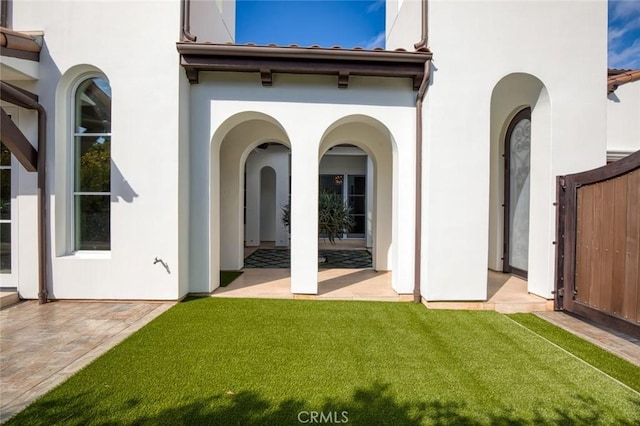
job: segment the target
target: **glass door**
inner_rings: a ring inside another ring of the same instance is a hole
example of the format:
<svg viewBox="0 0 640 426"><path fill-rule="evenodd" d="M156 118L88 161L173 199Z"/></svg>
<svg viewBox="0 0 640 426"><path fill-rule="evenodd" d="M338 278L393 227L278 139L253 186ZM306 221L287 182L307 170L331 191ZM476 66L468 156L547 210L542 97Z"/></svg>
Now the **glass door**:
<svg viewBox="0 0 640 426"><path fill-rule="evenodd" d="M355 221L355 225L351 231L347 236L349 238L364 238L366 230L366 177L363 175L348 175L347 180L347 185L348 203L351 208L351 215Z"/></svg>
<svg viewBox="0 0 640 426"><path fill-rule="evenodd" d="M14 202L16 186L16 181L13 175L16 169L14 158L10 151L4 144L0 143L0 287L16 287L16 258L14 249L15 245L16 230Z"/></svg>
<svg viewBox="0 0 640 426"><path fill-rule="evenodd" d="M506 137L505 146L505 234L504 271L526 278L528 269L529 229L530 177L531 129L531 110L527 108L516 115L509 126Z"/></svg>
<svg viewBox="0 0 640 426"><path fill-rule="evenodd" d="M366 175L330 174L322 174L320 177L320 191L327 191L339 195L343 201L348 203L351 208L351 215L354 220L355 224L351 232L343 235L343 238L365 238L366 228Z"/></svg>

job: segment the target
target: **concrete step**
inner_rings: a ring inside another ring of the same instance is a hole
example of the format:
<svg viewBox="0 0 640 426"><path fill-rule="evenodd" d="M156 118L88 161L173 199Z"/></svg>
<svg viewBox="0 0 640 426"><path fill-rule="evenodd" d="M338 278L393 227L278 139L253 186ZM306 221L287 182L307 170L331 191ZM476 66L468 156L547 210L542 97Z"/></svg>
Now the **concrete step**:
<svg viewBox="0 0 640 426"><path fill-rule="evenodd" d="M19 302L20 300L18 293L13 291L0 291L0 308L3 308Z"/></svg>

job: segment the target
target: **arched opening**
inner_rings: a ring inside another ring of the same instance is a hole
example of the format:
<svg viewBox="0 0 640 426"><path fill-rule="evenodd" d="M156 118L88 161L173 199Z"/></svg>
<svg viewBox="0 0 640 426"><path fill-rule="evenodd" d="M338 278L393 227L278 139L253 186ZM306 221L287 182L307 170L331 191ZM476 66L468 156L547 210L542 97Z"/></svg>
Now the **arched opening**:
<svg viewBox="0 0 640 426"><path fill-rule="evenodd" d="M245 250L244 268L290 268L289 232L282 218L283 209L289 204L290 194L290 151L288 147L278 142L265 142L255 147L249 152L244 167L244 216L245 234L244 238Z"/></svg>
<svg viewBox="0 0 640 426"><path fill-rule="evenodd" d="M395 195L397 188L395 143L388 129L378 121L368 116L354 115L337 120L325 133L321 141L319 155L319 189L326 189L339 194L347 205L351 206L354 214L354 229L342 235L341 245L353 249L368 250L371 256L371 263L362 264L362 258L354 258L355 269L369 269L373 272L391 272L388 276L389 286L398 293L405 293L392 273L397 264L399 244L393 244L397 237L397 223L392 219L396 216L398 207ZM328 246L319 234L319 253ZM320 291L329 281L320 274L319 279ZM318 266L322 273L323 264Z"/></svg>
<svg viewBox="0 0 640 426"><path fill-rule="evenodd" d="M374 168L372 160L364 150L352 144L340 144L329 148L321 158L319 165L319 191L320 195L319 206L319 263L321 268L373 268L371 252L372 243L373 189ZM342 222L346 225L338 233L329 235L330 231ZM334 208L345 206L345 211ZM333 223L323 224L323 220L328 220ZM343 214L332 214L333 210Z"/></svg>
<svg viewBox="0 0 640 426"><path fill-rule="evenodd" d="M235 115L224 122L215 133L212 142L210 169L211 173L210 210L210 257L209 262L210 292L218 287L220 271L240 271L244 266L246 254L245 245L259 246L261 237L260 232L260 183L261 171L264 166L269 166L276 172L276 192L288 191L289 154L284 157L284 173L279 173L283 166L271 164L262 164L251 156L253 152L260 152L265 145L276 145L288 153L290 144L288 137L280 124L270 116L255 112L248 112ZM245 178L255 186L256 197L252 199L245 212ZM254 213L259 218L249 226L245 227L245 222ZM247 163L251 173L245 173ZM288 238L280 237L288 245Z"/></svg>
<svg viewBox="0 0 640 426"><path fill-rule="evenodd" d="M553 177L550 172L551 138L550 102L546 87L537 77L522 73L513 73L502 78L493 89L491 100L491 120L490 124L491 152L489 242L487 298L491 299L505 285L519 285L532 293L543 294L535 289L545 287L550 251L546 237L553 228L553 213L548 204L549 197L553 198Z"/></svg>

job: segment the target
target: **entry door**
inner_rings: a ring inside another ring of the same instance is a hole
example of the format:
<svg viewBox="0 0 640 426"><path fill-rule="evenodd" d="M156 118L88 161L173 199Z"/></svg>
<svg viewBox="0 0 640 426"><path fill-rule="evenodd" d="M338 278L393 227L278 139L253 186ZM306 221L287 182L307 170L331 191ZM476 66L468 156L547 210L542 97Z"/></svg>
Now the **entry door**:
<svg viewBox="0 0 640 426"><path fill-rule="evenodd" d="M505 143L505 160L504 229L504 240L503 271L527 278L529 246L530 178L531 126L531 108L526 108L518 113L511 122L507 131Z"/></svg>

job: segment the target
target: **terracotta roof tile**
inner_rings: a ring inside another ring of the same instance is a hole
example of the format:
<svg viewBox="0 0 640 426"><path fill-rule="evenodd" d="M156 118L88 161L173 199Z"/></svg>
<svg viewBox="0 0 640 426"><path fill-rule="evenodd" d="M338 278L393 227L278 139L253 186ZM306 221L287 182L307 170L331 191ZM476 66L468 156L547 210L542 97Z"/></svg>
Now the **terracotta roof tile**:
<svg viewBox="0 0 640 426"><path fill-rule="evenodd" d="M263 45L252 42L248 42L243 44L238 44L231 42L224 42L225 45L258 47L273 48L285 48L308 49L340 50L349 51L357 50L358 51L384 51L409 52L404 48L397 48L393 50L388 50L380 46L368 49L360 46L357 46L349 48L343 47L339 45L334 45L329 47L325 47L315 44L308 46L302 46L294 43L287 45L279 45L275 43L271 43ZM426 48L422 48L417 51L424 52L430 51ZM213 45L217 43L209 42L199 43L202 44L208 44Z"/></svg>
<svg viewBox="0 0 640 426"><path fill-rule="evenodd" d="M608 75L607 84L608 94L612 93L621 85L635 81L640 80L640 70L612 70L608 70Z"/></svg>
<svg viewBox="0 0 640 426"><path fill-rule="evenodd" d="M0 27L0 46L2 49L2 54L8 56L18 56L30 59L38 60L40 51L42 47L36 38L28 34L15 31L2 27Z"/></svg>

